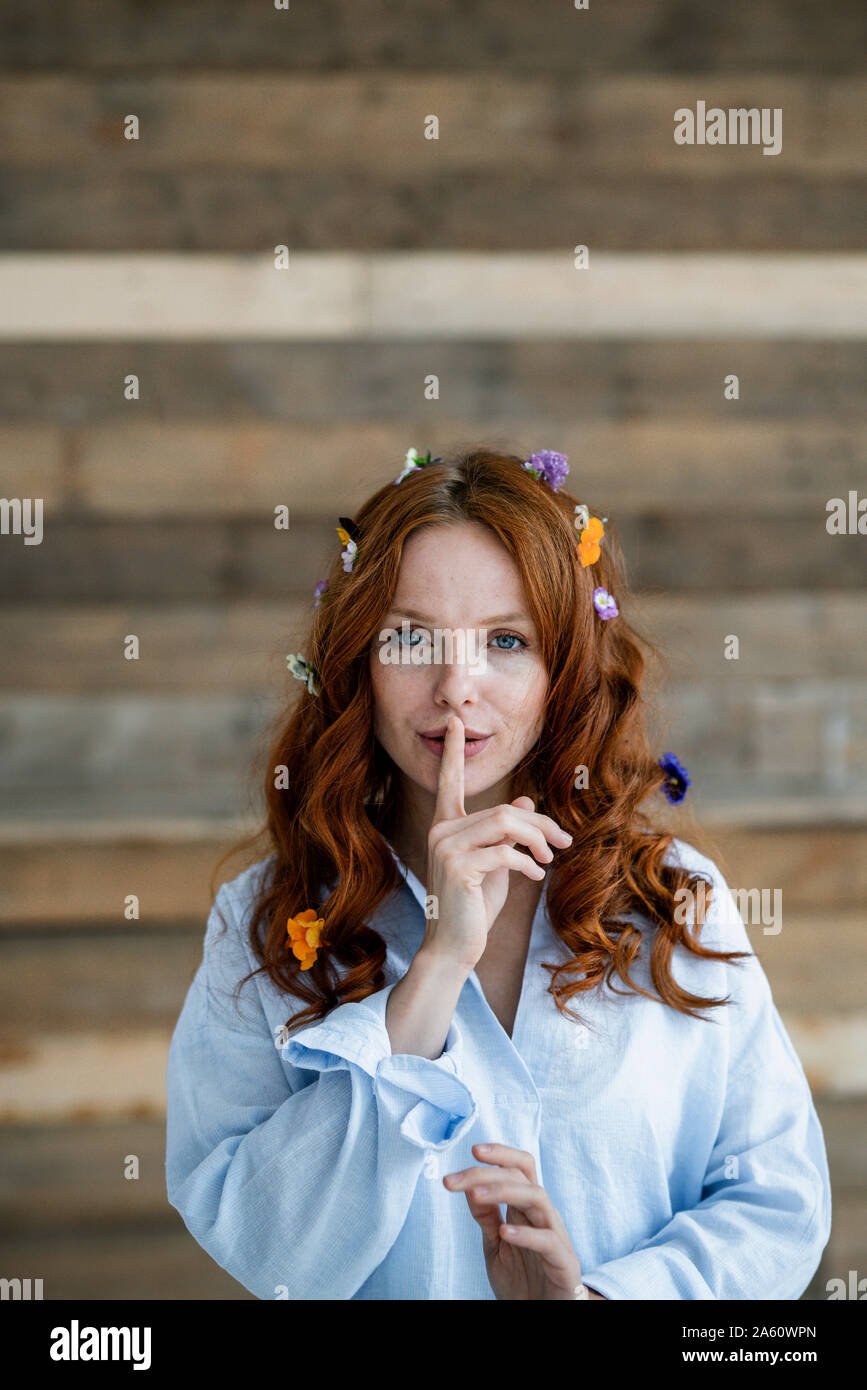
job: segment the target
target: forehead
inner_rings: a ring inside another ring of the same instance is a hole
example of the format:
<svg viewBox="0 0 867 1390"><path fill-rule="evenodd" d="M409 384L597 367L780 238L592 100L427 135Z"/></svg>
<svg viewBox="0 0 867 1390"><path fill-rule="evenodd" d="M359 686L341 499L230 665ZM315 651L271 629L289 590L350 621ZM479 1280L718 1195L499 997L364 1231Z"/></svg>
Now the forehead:
<svg viewBox="0 0 867 1390"><path fill-rule="evenodd" d="M428 612L434 589L438 598L466 599L500 597L502 612L502 601L526 607L520 573L506 547L487 527L471 522L430 527L416 532L405 542L394 600L411 601L416 607L426 603Z"/></svg>

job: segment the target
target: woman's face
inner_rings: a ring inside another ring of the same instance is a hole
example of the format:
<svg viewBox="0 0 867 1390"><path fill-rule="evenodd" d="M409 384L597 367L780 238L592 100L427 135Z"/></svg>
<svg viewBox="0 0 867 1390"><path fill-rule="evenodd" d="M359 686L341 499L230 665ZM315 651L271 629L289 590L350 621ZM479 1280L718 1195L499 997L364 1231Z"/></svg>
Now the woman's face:
<svg viewBox="0 0 867 1390"><path fill-rule="evenodd" d="M465 756L465 808L468 812L507 800L511 772L537 740L542 730L548 681L519 573L508 551L485 526L468 522L439 525L414 533L404 547L395 595L372 645L370 666L374 700L374 733L412 789L436 795L442 756L421 734L444 729L450 714L459 715L467 731L489 736L476 754ZM431 660L408 664L412 647ZM383 655L405 654L407 661L383 662ZM389 641L381 636L388 628L397 633Z"/></svg>

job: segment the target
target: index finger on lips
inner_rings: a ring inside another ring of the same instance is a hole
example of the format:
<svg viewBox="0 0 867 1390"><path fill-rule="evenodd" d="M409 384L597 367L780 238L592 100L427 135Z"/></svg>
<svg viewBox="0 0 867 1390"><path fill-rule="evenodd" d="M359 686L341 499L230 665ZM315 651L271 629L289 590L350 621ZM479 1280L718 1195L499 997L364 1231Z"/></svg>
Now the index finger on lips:
<svg viewBox="0 0 867 1390"><path fill-rule="evenodd" d="M464 750L465 740L463 722L456 716L450 716L447 722L443 753L440 767L436 801L433 823L460 818L466 815L464 807Z"/></svg>

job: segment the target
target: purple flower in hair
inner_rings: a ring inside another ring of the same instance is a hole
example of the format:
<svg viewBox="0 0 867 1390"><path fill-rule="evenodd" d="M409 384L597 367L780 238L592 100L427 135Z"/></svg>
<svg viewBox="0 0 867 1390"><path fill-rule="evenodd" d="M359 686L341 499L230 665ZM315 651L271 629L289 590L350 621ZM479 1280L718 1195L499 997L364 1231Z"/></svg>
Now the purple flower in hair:
<svg viewBox="0 0 867 1390"><path fill-rule="evenodd" d="M523 468L532 473L535 478L543 480L555 493L562 486L569 471L567 455L550 450L542 450L532 454L529 460L523 463Z"/></svg>
<svg viewBox="0 0 867 1390"><path fill-rule="evenodd" d="M599 615L604 621L619 615L619 610L613 597L604 587L599 586L593 590L594 605Z"/></svg>
<svg viewBox="0 0 867 1390"><path fill-rule="evenodd" d="M322 580L317 583L314 590L314 595L313 602L311 606L314 609L318 608L321 601L322 595L329 587L329 580Z"/></svg>
<svg viewBox="0 0 867 1390"><path fill-rule="evenodd" d="M687 769L681 765L676 756L670 752L666 752L658 761L659 765L668 775L663 789L667 798L672 804L676 804L683 800L690 782L690 778Z"/></svg>

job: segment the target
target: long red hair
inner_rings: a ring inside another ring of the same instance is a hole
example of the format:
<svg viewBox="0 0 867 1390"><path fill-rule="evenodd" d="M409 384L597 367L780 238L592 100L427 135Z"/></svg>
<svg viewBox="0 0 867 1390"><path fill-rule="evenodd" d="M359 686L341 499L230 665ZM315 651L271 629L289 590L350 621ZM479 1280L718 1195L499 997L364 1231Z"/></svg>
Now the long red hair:
<svg viewBox="0 0 867 1390"><path fill-rule="evenodd" d="M305 656L317 673L320 691L314 696L303 685L273 732L265 778L266 826L243 845L265 842L270 861L249 921L249 942L261 970L283 991L307 1005L287 1020L287 1029L319 1020L341 1003L360 1000L385 986L386 944L367 920L402 880L386 841L401 817L400 776L374 737L369 658L394 595L404 543L419 528L470 521L486 526L505 545L520 573L549 678L543 730L537 742L513 772L512 797L525 795L573 835L571 846L558 852L548 880L547 906L553 928L572 956L551 971L549 990L559 1011L579 1019L568 1001L616 975L630 990L655 998L629 978L644 932L627 918L638 910L654 924L649 975L661 1002L692 1017L729 1001L689 994L673 978L670 961L676 944L697 956L728 961L751 953L710 950L697 940L712 885L684 868L662 863L675 835L654 827L638 807L667 780L648 743L642 687L652 643L631 627L623 612L628 599L624 562L614 526L607 522L599 560L585 568L580 561L574 508L580 500L561 487L557 493L521 467L521 458L481 448L412 472L399 485L385 484L356 513L358 553L350 574L343 571L337 542L327 590L314 611ZM327 945L307 971L287 948L287 920L311 906L324 918ZM600 585L615 596L621 615L602 621L594 607L593 590ZM694 936L675 914L683 888L695 895ZM576 767L587 766L589 787L575 790Z"/></svg>

